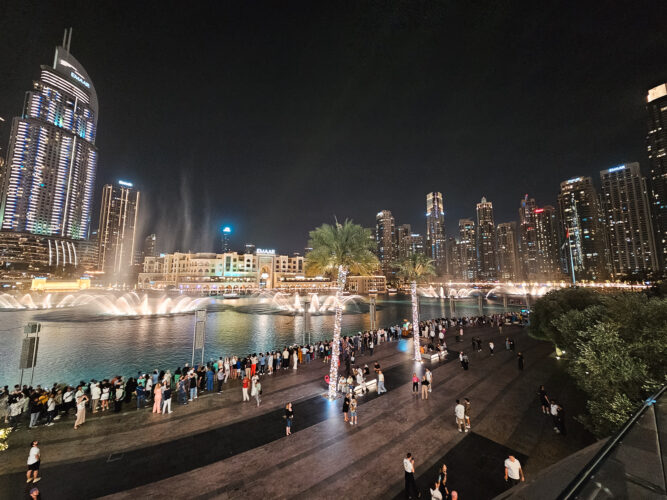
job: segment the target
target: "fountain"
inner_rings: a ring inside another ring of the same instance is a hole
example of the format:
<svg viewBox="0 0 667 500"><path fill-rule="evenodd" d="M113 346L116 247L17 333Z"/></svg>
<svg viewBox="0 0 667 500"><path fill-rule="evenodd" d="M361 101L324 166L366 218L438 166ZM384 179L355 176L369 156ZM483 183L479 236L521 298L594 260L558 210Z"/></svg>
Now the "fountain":
<svg viewBox="0 0 667 500"><path fill-rule="evenodd" d="M166 297L150 298L145 294L140 296L135 292L126 293L120 296L110 293L98 293L79 292L60 296L56 294L36 295L26 294L18 300L14 295L6 294L0 294L0 310L56 310L78 308L89 314L110 317L118 317L122 316L131 317L182 314L194 311L197 307L212 300L208 298L194 298L187 296L181 296L177 298Z"/></svg>
<svg viewBox="0 0 667 500"><path fill-rule="evenodd" d="M299 315L304 313L304 304L309 302L308 313L312 315L318 315L333 314L335 311L335 295L330 295L321 297L316 293L309 293L310 298L307 302L297 293L292 294L283 292L267 291L262 291L253 296L253 303L237 306L235 310L242 312L265 314L282 314ZM346 295L342 297L342 303L344 311L350 305L357 305L357 311L348 310L347 312L359 312L359 304L364 302L360 295Z"/></svg>

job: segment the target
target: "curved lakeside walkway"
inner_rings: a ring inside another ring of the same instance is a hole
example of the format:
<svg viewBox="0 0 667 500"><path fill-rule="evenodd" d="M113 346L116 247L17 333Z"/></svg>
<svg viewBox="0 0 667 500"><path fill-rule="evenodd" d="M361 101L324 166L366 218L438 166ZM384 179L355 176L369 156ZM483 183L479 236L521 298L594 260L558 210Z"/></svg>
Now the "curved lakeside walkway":
<svg viewBox="0 0 667 500"><path fill-rule="evenodd" d="M36 484L46 498L94 498L109 495L114 498L228 498L255 492L270 493L273 498L361 498L403 498L402 458L408 450L416 457L416 478L425 498L433 469L445 462L449 466L449 490L456 489L463 498L491 498L504 490L502 462L511 448L529 476L593 441L570 418L580 410L574 406L575 392L567 383L549 344L529 339L520 327L504 327L502 338L511 335L526 358L526 370L518 372L515 352L506 350L497 329L490 327L468 328L463 342L458 345L448 333L448 347L464 349L470 357L470 370L464 371L451 350L447 362L422 364L433 371L433 390L428 401L413 396L410 379L416 365L395 341L379 345L374 356L358 356L356 365L381 363L388 392L378 397L376 391L359 398L359 425L353 426L343 423L340 399L331 403L320 395L326 391L323 377L330 366L317 361L278 375L261 377L264 391L262 405L242 404L240 385L226 384L223 395L210 394L168 416L133 410L120 414L91 419L78 432L62 425L13 433L0 468L0 498L20 498L26 493L25 464L30 441L38 438L42 452L41 482ZM569 433L566 437L553 435L550 418L540 414L536 391L540 384L567 406ZM454 400L465 397L472 399L472 433L458 434L453 419ZM283 404L293 400L295 417L292 436L284 437ZM482 336L483 351L469 353L471 336ZM496 355L490 358L487 345L491 337L496 344Z"/></svg>

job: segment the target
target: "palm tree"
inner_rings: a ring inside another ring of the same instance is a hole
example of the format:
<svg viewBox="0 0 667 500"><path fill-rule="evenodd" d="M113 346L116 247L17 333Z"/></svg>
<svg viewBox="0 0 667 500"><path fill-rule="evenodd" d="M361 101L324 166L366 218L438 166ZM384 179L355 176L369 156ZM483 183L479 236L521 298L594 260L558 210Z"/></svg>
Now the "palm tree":
<svg viewBox="0 0 667 500"><path fill-rule="evenodd" d="M423 254L414 253L398 262L398 276L403 279L411 282L411 290L413 325L414 355L415 361L421 361L419 327L419 310L417 292L417 282L422 281L425 277L435 275L434 262Z"/></svg>
<svg viewBox="0 0 667 500"><path fill-rule="evenodd" d="M336 397L340 337L342 318L342 297L348 272L359 274L368 274L376 270L378 265L378 260L371 250L376 245L371 236L371 231L353 223L347 219L342 225L336 221L334 225L324 224L309 233L309 246L313 249L306 255L305 264L306 272L310 274L326 274L337 280L334 329L331 349L332 355L330 367L329 386L328 396L332 399Z"/></svg>

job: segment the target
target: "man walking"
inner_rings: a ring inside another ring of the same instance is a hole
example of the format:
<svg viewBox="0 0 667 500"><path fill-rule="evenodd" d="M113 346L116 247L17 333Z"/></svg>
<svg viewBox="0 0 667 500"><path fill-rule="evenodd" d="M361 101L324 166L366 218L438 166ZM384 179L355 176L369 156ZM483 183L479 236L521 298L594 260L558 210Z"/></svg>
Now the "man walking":
<svg viewBox="0 0 667 500"><path fill-rule="evenodd" d="M457 399L456 402L457 403L454 410L455 411L456 423L458 427L458 432L463 432L465 428L465 407L461 404L459 399Z"/></svg>
<svg viewBox="0 0 667 500"><path fill-rule="evenodd" d="M377 391L378 395L385 393L387 391L384 384L384 375L381 369L379 369L378 372L378 384Z"/></svg>
<svg viewBox="0 0 667 500"><path fill-rule="evenodd" d="M509 457L505 460L504 464L505 470L504 474L505 480L508 484L508 489L518 484L525 481L524 474L520 463L513 455L509 455Z"/></svg>
<svg viewBox="0 0 667 500"><path fill-rule="evenodd" d="M465 418L465 431L466 433L470 430L471 426L470 420L471 404L468 398L464 398Z"/></svg>
<svg viewBox="0 0 667 500"><path fill-rule="evenodd" d="M414 476L414 459L411 454L412 453L407 453L406 457L403 461L404 468L405 472L405 494L408 499L421 497L421 495L418 491Z"/></svg>

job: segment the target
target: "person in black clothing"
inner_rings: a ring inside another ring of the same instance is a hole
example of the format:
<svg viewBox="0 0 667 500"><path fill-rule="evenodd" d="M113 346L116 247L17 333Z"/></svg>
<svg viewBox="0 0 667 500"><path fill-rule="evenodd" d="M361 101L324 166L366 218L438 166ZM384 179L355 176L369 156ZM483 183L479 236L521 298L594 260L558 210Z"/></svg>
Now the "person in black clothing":
<svg viewBox="0 0 667 500"><path fill-rule="evenodd" d="M524 358L522 353L520 351L517 355L518 361L518 369L521 371L523 371L524 367Z"/></svg>
<svg viewBox="0 0 667 500"><path fill-rule="evenodd" d="M291 402L286 405L285 409L285 413L284 417L286 421L286 434L287 436L291 435L291 430L292 422L294 415L292 408L292 404Z"/></svg>

